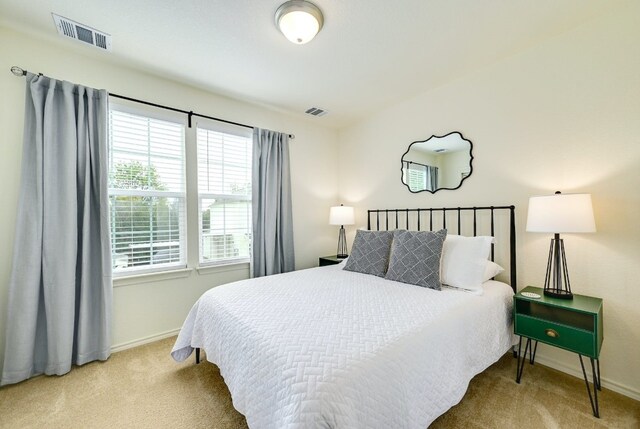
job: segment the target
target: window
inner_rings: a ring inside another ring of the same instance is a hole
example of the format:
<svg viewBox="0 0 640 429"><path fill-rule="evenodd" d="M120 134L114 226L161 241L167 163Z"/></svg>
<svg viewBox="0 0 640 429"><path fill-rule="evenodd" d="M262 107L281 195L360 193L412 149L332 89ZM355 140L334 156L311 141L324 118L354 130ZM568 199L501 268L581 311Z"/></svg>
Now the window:
<svg viewBox="0 0 640 429"><path fill-rule="evenodd" d="M186 242L185 207L186 201L184 157L185 128L183 124L130 113L112 106L109 117L109 191L112 252L114 273L129 273L144 270L151 271L186 266Z"/></svg>
<svg viewBox="0 0 640 429"><path fill-rule="evenodd" d="M408 162L404 161L408 164L402 169L403 176L402 181L408 186L410 190L416 192L425 190L434 191L438 189L438 167L431 166L412 162Z"/></svg>
<svg viewBox="0 0 640 429"><path fill-rule="evenodd" d="M199 126L197 132L198 184L198 197L200 225L200 261L201 265L248 262L251 254L251 170L252 138L249 134L221 132Z"/></svg>
<svg viewBox="0 0 640 429"><path fill-rule="evenodd" d="M417 166L412 163L406 171L406 182L409 186L410 190L416 191L423 190L427 188L426 179L426 169L416 168Z"/></svg>

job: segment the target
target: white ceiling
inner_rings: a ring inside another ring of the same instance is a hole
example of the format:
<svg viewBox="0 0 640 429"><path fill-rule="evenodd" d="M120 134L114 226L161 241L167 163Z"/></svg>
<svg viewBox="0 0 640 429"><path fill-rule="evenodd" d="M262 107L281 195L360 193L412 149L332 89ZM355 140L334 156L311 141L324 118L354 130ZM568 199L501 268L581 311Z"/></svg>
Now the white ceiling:
<svg viewBox="0 0 640 429"><path fill-rule="evenodd" d="M100 0L0 0L0 24L16 29L60 41L51 17L52 12L111 34L113 38L113 52L95 54L221 94L299 113L313 106L328 109L329 115L313 119L330 127L344 126L390 104L435 87L536 44L547 38L577 26L620 5L622 1L578 0L313 0L324 12L325 26L316 38L306 45L293 45L274 26L274 13L283 0ZM70 49L86 52L94 48L72 40L64 40Z"/></svg>
<svg viewBox="0 0 640 429"><path fill-rule="evenodd" d="M433 136L424 142L418 143L412 143L411 150L415 150L431 154L438 154L443 152L435 152L438 150L445 149L447 153L463 151L469 151L470 147L468 141L461 138L458 133L452 133L442 137Z"/></svg>

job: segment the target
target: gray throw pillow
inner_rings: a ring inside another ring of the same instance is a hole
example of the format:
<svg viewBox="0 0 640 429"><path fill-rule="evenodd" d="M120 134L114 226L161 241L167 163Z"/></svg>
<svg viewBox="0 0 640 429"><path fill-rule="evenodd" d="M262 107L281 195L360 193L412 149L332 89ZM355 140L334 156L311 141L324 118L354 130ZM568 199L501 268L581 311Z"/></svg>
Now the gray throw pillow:
<svg viewBox="0 0 640 429"><path fill-rule="evenodd" d="M380 277L384 277L387 269L389 259L389 255L393 238L393 231L374 231L358 230L355 238L351 253L344 268L344 270L374 275Z"/></svg>
<svg viewBox="0 0 640 429"><path fill-rule="evenodd" d="M443 244L447 234L446 228L436 232L395 230L388 271L385 278L391 280L412 284L437 290L441 290L440 271L440 264Z"/></svg>

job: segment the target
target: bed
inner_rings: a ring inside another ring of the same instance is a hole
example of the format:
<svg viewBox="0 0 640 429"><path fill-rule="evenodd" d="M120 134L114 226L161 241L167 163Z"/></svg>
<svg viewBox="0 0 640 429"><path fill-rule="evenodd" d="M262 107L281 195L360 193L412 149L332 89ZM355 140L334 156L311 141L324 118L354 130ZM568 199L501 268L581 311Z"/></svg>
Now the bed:
<svg viewBox="0 0 640 429"><path fill-rule="evenodd" d="M231 393L234 407L246 417L251 428L355 428L365 427L424 428L463 397L470 380L504 355L515 344L511 322L513 291L515 287L515 227L513 206L429 209L373 210L368 211L369 229L433 229L434 222L448 223L461 234L463 221L473 222L473 236L481 227L481 218L488 217L492 235L500 236L495 222L504 218L495 214L505 209L508 214L506 240L509 263L511 285L491 279L482 285L482 296L447 287L438 291L343 269L345 263L231 283L211 289L198 300L188 315L172 351L173 358L178 361L186 360L194 350L204 349L207 360L217 365ZM491 247L491 258L505 253Z"/></svg>

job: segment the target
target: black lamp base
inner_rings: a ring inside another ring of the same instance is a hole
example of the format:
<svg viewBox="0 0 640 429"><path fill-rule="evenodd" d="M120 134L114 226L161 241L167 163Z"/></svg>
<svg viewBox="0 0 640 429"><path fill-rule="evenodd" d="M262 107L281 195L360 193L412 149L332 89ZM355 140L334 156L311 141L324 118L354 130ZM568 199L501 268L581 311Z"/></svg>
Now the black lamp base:
<svg viewBox="0 0 640 429"><path fill-rule="evenodd" d="M571 291L563 240L560 238L559 234L555 234L551 241L544 287L544 295L556 298L569 300L573 299L573 295Z"/></svg>
<svg viewBox="0 0 640 429"><path fill-rule="evenodd" d="M339 236L337 252L337 258L347 258L348 256L347 252L346 235L345 231L344 226L341 226L339 233Z"/></svg>
<svg viewBox="0 0 640 429"><path fill-rule="evenodd" d="M544 291L544 295L547 296L561 299L565 299L569 300L573 299L573 294L569 291L562 290L558 291L550 289L545 289Z"/></svg>

